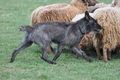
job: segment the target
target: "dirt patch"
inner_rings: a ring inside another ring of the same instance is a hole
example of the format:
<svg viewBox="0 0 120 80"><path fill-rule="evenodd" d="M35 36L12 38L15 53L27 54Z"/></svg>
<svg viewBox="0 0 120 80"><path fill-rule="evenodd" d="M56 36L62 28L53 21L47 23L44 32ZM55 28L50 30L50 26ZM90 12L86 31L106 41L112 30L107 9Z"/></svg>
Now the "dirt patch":
<svg viewBox="0 0 120 80"><path fill-rule="evenodd" d="M21 71L27 70L31 70L32 69L27 69L15 68L5 68L6 71L18 70Z"/></svg>

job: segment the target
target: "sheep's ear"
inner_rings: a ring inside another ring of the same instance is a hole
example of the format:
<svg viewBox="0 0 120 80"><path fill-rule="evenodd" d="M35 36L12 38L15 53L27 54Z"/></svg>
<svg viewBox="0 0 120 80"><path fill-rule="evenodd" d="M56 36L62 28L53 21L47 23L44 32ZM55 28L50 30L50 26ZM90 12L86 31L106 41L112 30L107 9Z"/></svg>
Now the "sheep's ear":
<svg viewBox="0 0 120 80"><path fill-rule="evenodd" d="M90 20L90 16L87 10L85 13L85 18L86 20Z"/></svg>
<svg viewBox="0 0 120 80"><path fill-rule="evenodd" d="M88 1L86 0L81 0L85 3Z"/></svg>

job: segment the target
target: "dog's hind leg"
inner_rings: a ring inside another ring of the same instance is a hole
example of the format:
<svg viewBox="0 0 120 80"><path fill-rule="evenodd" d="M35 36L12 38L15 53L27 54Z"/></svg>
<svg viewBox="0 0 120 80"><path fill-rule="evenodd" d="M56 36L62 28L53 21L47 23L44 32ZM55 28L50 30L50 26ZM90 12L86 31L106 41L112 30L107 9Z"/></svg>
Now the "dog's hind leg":
<svg viewBox="0 0 120 80"><path fill-rule="evenodd" d="M70 47L70 49L74 52L78 54L87 60L87 61L92 62L93 60L88 57L84 51L83 51L78 47Z"/></svg>
<svg viewBox="0 0 120 80"><path fill-rule="evenodd" d="M22 42L20 47L15 50L14 51L12 54L12 56L10 60L10 62L13 62L14 61L17 54L22 50L32 45L33 42L31 41L26 41Z"/></svg>
<svg viewBox="0 0 120 80"><path fill-rule="evenodd" d="M56 53L53 59L54 62L58 57L59 57L61 53L63 48L64 48L64 45L59 44L56 50Z"/></svg>
<svg viewBox="0 0 120 80"><path fill-rule="evenodd" d="M42 54L41 59L42 59L47 62L51 64L56 64L56 63L46 58L46 55L50 48L47 44L46 46L42 47Z"/></svg>

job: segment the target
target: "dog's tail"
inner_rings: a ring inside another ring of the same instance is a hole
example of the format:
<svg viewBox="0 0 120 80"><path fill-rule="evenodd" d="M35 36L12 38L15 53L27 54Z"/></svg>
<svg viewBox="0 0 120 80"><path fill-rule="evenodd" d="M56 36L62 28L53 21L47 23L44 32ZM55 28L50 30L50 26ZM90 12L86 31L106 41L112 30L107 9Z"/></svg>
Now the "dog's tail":
<svg viewBox="0 0 120 80"><path fill-rule="evenodd" d="M33 30L33 26L28 25L24 25L19 28L21 32L22 31L31 32Z"/></svg>

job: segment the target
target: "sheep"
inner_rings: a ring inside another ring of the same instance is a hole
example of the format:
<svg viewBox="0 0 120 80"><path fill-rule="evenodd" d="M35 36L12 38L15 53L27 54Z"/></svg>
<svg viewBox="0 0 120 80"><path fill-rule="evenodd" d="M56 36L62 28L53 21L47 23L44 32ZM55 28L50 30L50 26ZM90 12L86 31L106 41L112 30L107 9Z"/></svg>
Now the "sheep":
<svg viewBox="0 0 120 80"><path fill-rule="evenodd" d="M119 10L120 8L120 0L113 0L112 4L112 8L113 7ZM120 47L119 45L116 49L117 54L120 56Z"/></svg>
<svg viewBox="0 0 120 80"><path fill-rule="evenodd" d="M31 15L31 25L32 25L36 24L39 19L39 15L40 15L42 11L49 9L60 8L67 6L69 4L62 3L64 4L59 4L61 3L57 4L54 4L45 6L41 6L34 10Z"/></svg>
<svg viewBox="0 0 120 80"><path fill-rule="evenodd" d="M98 3L94 6L89 6L88 8L88 12L93 13L96 9L100 8L109 7L112 5L108 4L109 5L102 3Z"/></svg>
<svg viewBox="0 0 120 80"><path fill-rule="evenodd" d="M88 8L88 12L92 13L93 12L97 9L99 8L110 7L116 7L120 8L120 0L113 0L111 4L98 3L94 6L89 6Z"/></svg>
<svg viewBox="0 0 120 80"><path fill-rule="evenodd" d="M85 0L88 2L88 6L93 6L98 3L100 3L98 1L94 0Z"/></svg>
<svg viewBox="0 0 120 80"><path fill-rule="evenodd" d="M120 25L119 27L120 23L119 24L120 20L120 15L119 17L120 12L117 8L111 7L104 7L106 8L101 8L94 11L96 12L92 13L92 17L97 20L99 24L103 27L103 30L99 31L101 32L94 37L97 38L92 41L95 48L98 48L100 48L101 45L103 49L104 62L106 62L111 59L111 54L110 52L116 48L120 46ZM98 50L97 52L97 49L96 49L98 56L99 59L101 59L101 55L99 52L98 54L99 50L99 49ZM77 18L76 16L74 19L75 22L75 18ZM98 35L101 37L96 36ZM82 40L81 43L79 44L82 44ZM88 42L89 44L89 41Z"/></svg>
<svg viewBox="0 0 120 80"><path fill-rule="evenodd" d="M33 12L32 15L31 21L31 25L34 25L35 23L47 21L65 21L70 22L75 15L77 14L84 13L86 10L87 12L87 6L88 8L87 4L90 6L92 6L96 4L97 3L99 3L95 0L72 0L70 4L66 4L68 5L61 8L55 8L55 7L51 9L47 9L43 7L44 10L41 11L41 9L39 9ZM33 14L39 14L37 16Z"/></svg>

